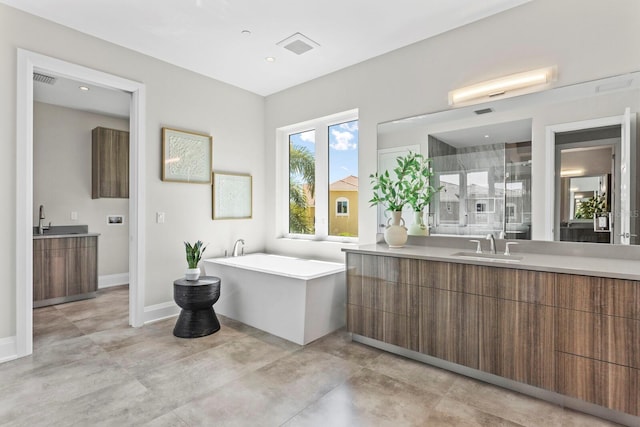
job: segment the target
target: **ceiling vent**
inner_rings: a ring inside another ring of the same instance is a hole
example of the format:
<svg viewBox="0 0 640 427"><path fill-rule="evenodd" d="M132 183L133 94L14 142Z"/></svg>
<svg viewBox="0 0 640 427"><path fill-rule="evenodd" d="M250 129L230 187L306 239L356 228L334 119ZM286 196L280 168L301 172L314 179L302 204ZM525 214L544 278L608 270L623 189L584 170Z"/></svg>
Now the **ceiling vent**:
<svg viewBox="0 0 640 427"><path fill-rule="evenodd" d="M493 112L493 109L491 108L485 108L483 109L475 110L474 113L478 115L486 114L489 113Z"/></svg>
<svg viewBox="0 0 640 427"><path fill-rule="evenodd" d="M300 33L296 33L291 36L277 43L277 45L286 49L292 52L297 55L302 55L302 54L320 46L320 45L307 37Z"/></svg>
<svg viewBox="0 0 640 427"><path fill-rule="evenodd" d="M56 80L56 78L52 76L45 75L40 73L34 72L33 75L33 81L51 85L55 84Z"/></svg>

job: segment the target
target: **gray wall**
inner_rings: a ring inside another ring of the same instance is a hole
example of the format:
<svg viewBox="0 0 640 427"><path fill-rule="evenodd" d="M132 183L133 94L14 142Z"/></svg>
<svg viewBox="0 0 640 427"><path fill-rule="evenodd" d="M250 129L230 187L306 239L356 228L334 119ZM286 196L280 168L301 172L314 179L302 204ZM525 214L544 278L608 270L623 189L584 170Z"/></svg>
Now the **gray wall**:
<svg viewBox="0 0 640 427"><path fill-rule="evenodd" d="M144 83L146 87L146 151L142 156L146 161L145 191L146 201L146 244L145 248L146 262L142 267L146 273L144 304L148 306L173 301L172 281L183 275L186 265L183 242L200 239L209 244L204 257L220 255L239 237L245 237L248 251L263 249L264 243L264 145L263 141L264 98L249 92L83 34L0 4L0 140L4 155L0 157L0 199L4 200L0 213L0 338L15 336L16 266L15 242L16 205L16 90L17 48L22 48ZM211 185L161 182L161 130L163 126L206 133L213 136L213 169L253 174L254 215L251 220L211 221ZM154 217L159 210L166 213L165 224L157 224Z"/></svg>
<svg viewBox="0 0 640 427"><path fill-rule="evenodd" d="M448 91L474 83L518 72L554 65L558 67L557 85L561 86L637 70L640 66L640 26L636 24L640 11L640 2L633 0L594 1L574 0L535 0L526 4L334 73L267 97L266 106L267 181L268 197L277 197L275 186L275 128L354 108L360 108L360 134L359 175L363 178L376 171L376 127L377 123L448 109ZM338 260L343 259L340 248L345 245L279 239L273 234L267 236L267 247L269 251L283 252L294 251L299 254L320 255ZM374 243L376 234L376 209L367 208L371 190L368 180L361 178L359 205L360 243ZM544 162L536 164L536 158L544 159L543 135L533 135L534 176L546 176ZM267 224L276 225L275 210L267 210ZM536 204L533 214L540 218L544 218L544 205ZM545 194L540 186L539 193Z"/></svg>

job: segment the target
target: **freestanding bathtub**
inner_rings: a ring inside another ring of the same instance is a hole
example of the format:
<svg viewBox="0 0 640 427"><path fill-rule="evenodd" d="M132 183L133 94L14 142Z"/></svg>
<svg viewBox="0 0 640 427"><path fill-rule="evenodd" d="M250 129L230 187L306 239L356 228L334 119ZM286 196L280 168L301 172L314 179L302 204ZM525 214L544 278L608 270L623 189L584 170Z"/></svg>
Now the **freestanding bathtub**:
<svg viewBox="0 0 640 427"><path fill-rule="evenodd" d="M301 345L309 343L345 325L346 296L345 264L295 258L261 253L255 253L238 257L222 258L215 258L203 260L205 271L208 276L218 276L221 280L221 295L214 308L220 314L252 326Z"/></svg>

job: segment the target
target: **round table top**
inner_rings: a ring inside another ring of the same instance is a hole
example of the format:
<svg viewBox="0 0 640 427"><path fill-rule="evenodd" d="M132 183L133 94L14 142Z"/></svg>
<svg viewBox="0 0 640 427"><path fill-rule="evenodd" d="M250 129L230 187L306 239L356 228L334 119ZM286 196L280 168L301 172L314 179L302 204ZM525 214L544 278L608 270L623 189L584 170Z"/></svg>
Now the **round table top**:
<svg viewBox="0 0 640 427"><path fill-rule="evenodd" d="M202 286L216 284L220 284L220 278L212 276L200 276L198 280L194 281L188 280L185 278L176 279L174 282L174 285L179 286Z"/></svg>

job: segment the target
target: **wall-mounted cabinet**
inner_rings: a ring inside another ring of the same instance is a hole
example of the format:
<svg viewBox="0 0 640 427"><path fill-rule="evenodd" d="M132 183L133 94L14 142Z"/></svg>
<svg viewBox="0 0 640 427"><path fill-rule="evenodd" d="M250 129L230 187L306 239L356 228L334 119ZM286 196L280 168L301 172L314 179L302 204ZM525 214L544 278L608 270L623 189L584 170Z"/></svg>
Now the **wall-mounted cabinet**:
<svg viewBox="0 0 640 427"><path fill-rule="evenodd" d="M98 127L92 130L92 198L129 198L129 132L99 127Z"/></svg>

